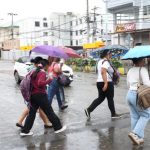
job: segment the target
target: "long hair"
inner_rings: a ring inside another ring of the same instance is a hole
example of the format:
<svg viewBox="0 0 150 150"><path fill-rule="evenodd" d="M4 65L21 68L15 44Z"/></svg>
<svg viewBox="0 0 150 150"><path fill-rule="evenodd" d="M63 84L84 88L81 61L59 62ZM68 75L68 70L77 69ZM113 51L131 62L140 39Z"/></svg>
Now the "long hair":
<svg viewBox="0 0 150 150"><path fill-rule="evenodd" d="M42 59L39 64L35 71L34 72L32 76L34 80L36 79L37 75L41 70L42 69L46 66L50 64L49 63L48 60L44 59Z"/></svg>

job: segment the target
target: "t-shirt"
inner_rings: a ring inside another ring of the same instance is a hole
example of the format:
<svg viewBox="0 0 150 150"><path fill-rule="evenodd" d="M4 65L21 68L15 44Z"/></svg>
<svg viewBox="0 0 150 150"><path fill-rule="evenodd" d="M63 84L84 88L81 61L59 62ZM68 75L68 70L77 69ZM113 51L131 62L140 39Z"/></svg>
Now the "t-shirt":
<svg viewBox="0 0 150 150"><path fill-rule="evenodd" d="M54 78L55 76L57 78L58 77L58 73L54 72L54 69L60 69L60 64L59 64L55 62L53 62L49 68L48 71L49 76Z"/></svg>
<svg viewBox="0 0 150 150"><path fill-rule="evenodd" d="M137 90L138 85L139 81L139 71L140 67L134 67L130 69L127 74L127 84L130 90ZM142 67L140 72L141 74L142 81L144 85L150 86L150 82L148 72L146 68L144 67Z"/></svg>
<svg viewBox="0 0 150 150"><path fill-rule="evenodd" d="M98 75L97 82L104 82L102 76L101 72L102 68L104 68L108 71L107 72L109 72L109 74L107 73L107 80L108 82L112 82L112 78L114 70L113 69L107 59L100 59L98 63L97 69L98 71Z"/></svg>

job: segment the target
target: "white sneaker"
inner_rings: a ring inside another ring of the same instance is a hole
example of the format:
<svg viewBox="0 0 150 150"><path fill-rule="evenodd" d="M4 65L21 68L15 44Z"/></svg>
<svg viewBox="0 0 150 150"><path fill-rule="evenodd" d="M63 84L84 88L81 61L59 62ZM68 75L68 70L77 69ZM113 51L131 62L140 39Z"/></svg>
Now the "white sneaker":
<svg viewBox="0 0 150 150"><path fill-rule="evenodd" d="M21 131L20 136L24 137L25 136L29 136L33 135L33 132L29 131L31 132L26 133L22 132Z"/></svg>
<svg viewBox="0 0 150 150"><path fill-rule="evenodd" d="M66 128L68 127L64 126L60 129L55 131L56 135L58 133L60 133L66 130Z"/></svg>
<svg viewBox="0 0 150 150"><path fill-rule="evenodd" d="M128 134L128 137L132 140L133 144L139 145L143 142L139 140L141 140L142 139L138 139L140 138L135 134L131 132ZM143 141L144 143L144 140Z"/></svg>

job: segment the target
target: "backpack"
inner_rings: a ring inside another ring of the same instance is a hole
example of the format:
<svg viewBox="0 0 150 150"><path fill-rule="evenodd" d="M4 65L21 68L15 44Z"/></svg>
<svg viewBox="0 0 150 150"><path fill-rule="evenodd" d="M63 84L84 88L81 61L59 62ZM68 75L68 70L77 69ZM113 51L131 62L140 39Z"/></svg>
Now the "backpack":
<svg viewBox="0 0 150 150"><path fill-rule="evenodd" d="M31 96L31 92L33 88L33 86L31 82L33 71L32 71L28 73L25 78L21 81L20 86L20 90L25 102L28 102L26 103L31 104L30 100Z"/></svg>

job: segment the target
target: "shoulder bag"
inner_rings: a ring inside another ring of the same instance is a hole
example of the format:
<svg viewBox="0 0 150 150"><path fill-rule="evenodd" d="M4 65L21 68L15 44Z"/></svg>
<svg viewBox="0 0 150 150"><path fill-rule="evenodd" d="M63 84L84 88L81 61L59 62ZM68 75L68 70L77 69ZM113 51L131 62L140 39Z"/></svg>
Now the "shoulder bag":
<svg viewBox="0 0 150 150"><path fill-rule="evenodd" d="M139 80L137 92L137 104L141 107L139 108L146 109L150 107L150 87L149 87L145 85L143 85L141 74L141 68L140 66L139 73Z"/></svg>

